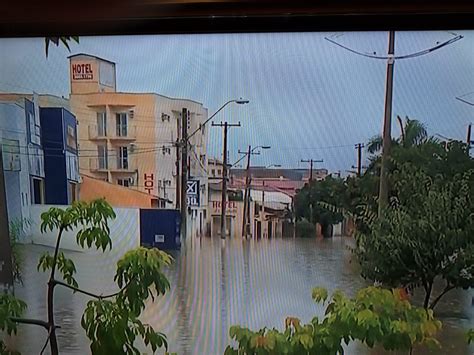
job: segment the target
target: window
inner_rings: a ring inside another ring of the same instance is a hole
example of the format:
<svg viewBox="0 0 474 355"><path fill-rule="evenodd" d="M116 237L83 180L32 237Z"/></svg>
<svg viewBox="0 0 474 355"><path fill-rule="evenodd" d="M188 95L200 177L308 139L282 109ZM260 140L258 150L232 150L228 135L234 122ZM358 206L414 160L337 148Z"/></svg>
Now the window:
<svg viewBox="0 0 474 355"><path fill-rule="evenodd" d="M44 182L42 179L36 178L32 178L32 190L33 188L32 194L33 204L44 204Z"/></svg>
<svg viewBox="0 0 474 355"><path fill-rule="evenodd" d="M221 176L222 173L220 169L217 170L218 176Z"/></svg>
<svg viewBox="0 0 474 355"><path fill-rule="evenodd" d="M97 132L98 136L102 136L103 137L107 136L107 129L106 112L98 112L97 115Z"/></svg>
<svg viewBox="0 0 474 355"><path fill-rule="evenodd" d="M128 179L118 179L117 181L118 185L124 186L125 187L129 187L130 185L130 180Z"/></svg>
<svg viewBox="0 0 474 355"><path fill-rule="evenodd" d="M76 134L74 126L70 125L67 125L67 130L66 143L67 147L71 148L75 150L77 149L77 144L76 146L77 141L76 138Z"/></svg>
<svg viewBox="0 0 474 355"><path fill-rule="evenodd" d="M70 202L71 203L77 200L77 188L76 190L77 185L74 183L69 182L70 196L71 197Z"/></svg>
<svg viewBox="0 0 474 355"><path fill-rule="evenodd" d="M163 113L161 114L161 118L163 122L167 121L170 122L170 115Z"/></svg>
<svg viewBox="0 0 474 355"><path fill-rule="evenodd" d="M3 147L3 166L6 171L20 171L21 169L20 149L19 140L3 139L2 145Z"/></svg>
<svg viewBox="0 0 474 355"><path fill-rule="evenodd" d="M215 176L215 169L212 169L211 172L212 176Z"/></svg>
<svg viewBox="0 0 474 355"><path fill-rule="evenodd" d="M116 116L116 135L119 137L126 137L128 133L128 129L127 125L128 117L126 113L117 113Z"/></svg>
<svg viewBox="0 0 474 355"><path fill-rule="evenodd" d="M118 148L118 153L117 157L118 159L117 164L117 168L120 169L127 169L129 168L128 155L128 147L124 146Z"/></svg>
<svg viewBox="0 0 474 355"><path fill-rule="evenodd" d="M98 148L98 169L108 169L108 158L107 147L105 146L99 145Z"/></svg>

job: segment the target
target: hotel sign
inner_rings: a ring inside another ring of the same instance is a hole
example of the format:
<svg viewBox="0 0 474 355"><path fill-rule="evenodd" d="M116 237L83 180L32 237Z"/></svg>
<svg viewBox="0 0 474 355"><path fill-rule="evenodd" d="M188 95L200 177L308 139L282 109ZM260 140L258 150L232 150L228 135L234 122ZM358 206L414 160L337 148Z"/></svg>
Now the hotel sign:
<svg viewBox="0 0 474 355"><path fill-rule="evenodd" d="M91 63L75 63L71 65L72 79L75 80L93 80L94 76Z"/></svg>
<svg viewBox="0 0 474 355"><path fill-rule="evenodd" d="M226 201L226 215L229 214L235 214L237 211L237 203L234 201ZM212 201L211 206L212 204L212 214L220 214L222 209L222 202L220 201Z"/></svg>

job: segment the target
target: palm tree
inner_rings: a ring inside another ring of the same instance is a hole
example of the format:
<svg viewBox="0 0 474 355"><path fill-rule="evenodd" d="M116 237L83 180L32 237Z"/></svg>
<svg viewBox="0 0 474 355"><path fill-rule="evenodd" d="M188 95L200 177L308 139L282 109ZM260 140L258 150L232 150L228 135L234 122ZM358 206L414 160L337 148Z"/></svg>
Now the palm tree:
<svg viewBox="0 0 474 355"><path fill-rule="evenodd" d="M395 139L392 138L392 146L401 146L406 148L417 145L421 144L427 141L428 137L427 131L425 125L419 121L415 119L411 119L408 117L405 118L405 124L402 120L399 115L397 117L400 127L401 134L399 138ZM383 143L383 139L381 135L376 135L370 139L367 145L367 150L370 154L374 154L378 153L382 149Z"/></svg>
<svg viewBox="0 0 474 355"><path fill-rule="evenodd" d="M61 36L59 37L45 37L45 48L46 58L47 56L48 58L50 42L56 45L57 46L62 43L70 52L70 48L69 44L73 42L79 43L79 37L77 36Z"/></svg>

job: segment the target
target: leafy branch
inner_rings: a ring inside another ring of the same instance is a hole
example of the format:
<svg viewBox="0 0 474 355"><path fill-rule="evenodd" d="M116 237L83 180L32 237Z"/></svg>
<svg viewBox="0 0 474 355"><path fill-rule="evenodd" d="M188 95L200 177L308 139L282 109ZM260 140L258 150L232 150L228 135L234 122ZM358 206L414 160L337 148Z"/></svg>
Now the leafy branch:
<svg viewBox="0 0 474 355"><path fill-rule="evenodd" d="M45 253L39 259L38 270L50 272L47 288L47 321L43 320L20 318L26 304L13 298L8 300L8 306L0 304L0 329L6 328L7 333L16 332L16 324L29 324L43 327L49 332L41 353L49 343L52 355L58 355L59 349L56 334L57 325L54 320L54 289L59 285L97 299L88 302L81 321L82 326L91 342L91 350L93 354L102 354L117 353L136 354L140 353L135 346L135 341L138 336L155 352L158 348L167 347L166 335L153 330L151 326L140 322L139 317L145 306L145 302L150 296L153 301L155 296L164 294L170 287L169 282L161 270L171 264L172 258L167 254L157 249L138 248L127 252L117 263L117 270L115 278L119 291L107 295L97 294L81 289L74 277L76 273L76 265L59 249L64 232L76 230L76 243L83 248L92 247L104 251L112 248L108 221L115 218L115 212L105 200L97 200L89 203L76 202L70 207L63 209L53 207L42 214L41 232L58 230L54 254ZM64 281L58 280L55 276L58 270Z"/></svg>

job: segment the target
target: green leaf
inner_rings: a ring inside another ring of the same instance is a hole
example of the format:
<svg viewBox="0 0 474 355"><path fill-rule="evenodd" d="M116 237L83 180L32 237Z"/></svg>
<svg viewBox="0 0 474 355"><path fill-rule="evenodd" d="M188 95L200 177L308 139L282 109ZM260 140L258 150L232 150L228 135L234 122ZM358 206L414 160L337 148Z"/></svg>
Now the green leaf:
<svg viewBox="0 0 474 355"><path fill-rule="evenodd" d="M326 301L328 297L328 293L326 289L318 287L319 288L313 288L312 293L312 298L317 302L324 302Z"/></svg>

